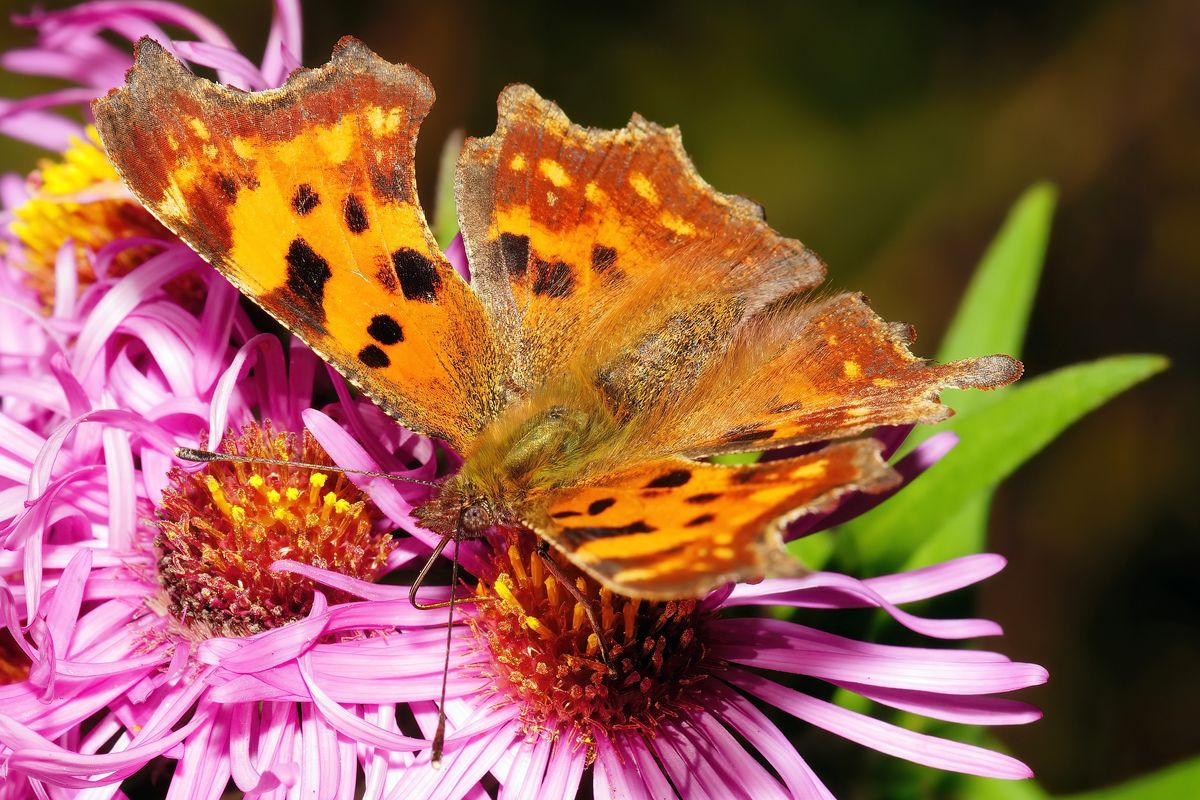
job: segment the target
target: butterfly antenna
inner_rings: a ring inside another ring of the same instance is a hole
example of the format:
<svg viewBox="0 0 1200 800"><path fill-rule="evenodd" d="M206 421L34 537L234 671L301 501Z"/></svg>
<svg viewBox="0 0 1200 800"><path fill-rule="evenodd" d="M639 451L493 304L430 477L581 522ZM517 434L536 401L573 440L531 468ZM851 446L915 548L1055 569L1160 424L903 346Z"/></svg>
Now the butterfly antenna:
<svg viewBox="0 0 1200 800"><path fill-rule="evenodd" d="M285 466L308 468L320 471L327 471L384 478L390 480L437 488L441 486L440 482L418 479L405 476L374 471L344 468L336 466L297 461L246 456L242 455L221 453L179 446L174 452L175 456L183 460L201 463L230 462Z"/></svg>

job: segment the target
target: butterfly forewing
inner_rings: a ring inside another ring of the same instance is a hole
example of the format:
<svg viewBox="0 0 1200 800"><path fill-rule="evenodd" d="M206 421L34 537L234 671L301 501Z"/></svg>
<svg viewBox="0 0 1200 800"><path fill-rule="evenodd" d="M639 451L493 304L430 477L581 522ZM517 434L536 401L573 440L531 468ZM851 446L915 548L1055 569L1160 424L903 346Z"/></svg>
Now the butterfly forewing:
<svg viewBox="0 0 1200 800"><path fill-rule="evenodd" d="M252 94L221 87L193 75L154 41L142 40L126 87L95 103L96 122L110 157L139 199L172 230L388 411L416 430L436 435L463 449L497 410L500 363L490 325L476 297L445 260L428 229L415 189L413 157L418 128L434 99L428 80L411 68L387 63L354 39L340 42L331 62L318 70L298 70L281 89Z"/></svg>
<svg viewBox="0 0 1200 800"><path fill-rule="evenodd" d="M597 130L574 125L559 108L525 85L509 86L500 96L497 131L488 138L468 140L458 166L457 195L463 234L478 291L500 327L516 345L512 370L515 383L531 391L577 361L601 361L636 347L638 338L653 333L679 314L701 317L716 298L725 316L732 323L778 295L817 285L825 272L820 260L798 242L779 236L764 223L760 207L742 198L718 193L698 176L682 147L678 130L660 127L637 116L622 130Z"/></svg>

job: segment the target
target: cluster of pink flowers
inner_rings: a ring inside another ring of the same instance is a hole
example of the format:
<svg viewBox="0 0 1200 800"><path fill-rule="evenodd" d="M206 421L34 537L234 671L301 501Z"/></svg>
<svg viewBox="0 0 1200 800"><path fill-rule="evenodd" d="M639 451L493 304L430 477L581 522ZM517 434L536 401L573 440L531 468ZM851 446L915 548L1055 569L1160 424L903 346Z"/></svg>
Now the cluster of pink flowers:
<svg viewBox="0 0 1200 800"><path fill-rule="evenodd" d="M0 261L0 767L1 797L124 797L131 786L170 787L170 797L219 798L230 784L253 797L571 798L587 780L595 797L830 797L829 792L761 706L766 705L869 748L936 768L1003 778L1028 777L1029 768L1009 756L905 729L790 688L789 674L815 678L885 706L943 721L997 725L1031 722L1037 709L996 695L1044 682L1045 670L981 650L910 648L853 641L796 622L725 613L732 608L762 604L802 609L880 608L911 631L947 641L999 634L998 626L985 620L920 618L897 607L972 585L1003 568L1002 558L983 554L908 573L863 580L830 573L729 587L694 603L644 604L594 589L616 648L616 678L600 671L571 600L546 581L530 552L461 548L470 587L496 602L459 607L455 619L412 607L403 581L438 541L410 516L428 489L378 478L243 464L184 464L174 449L221 443L226 450L432 479L456 463L436 443L402 429L352 392L304 346L256 323L227 282L154 223L106 226L106 207L134 207L84 128L51 109L85 104L123 81L130 50L112 43L150 34L187 62L215 69L221 80L253 91L282 83L302 52L297 2L278 0L263 62L254 65L208 19L175 4L150 0L105 0L16 19L37 34L36 46L3 55L5 69L66 79L72 86L37 97L0 102L0 131L63 155L34 176L0 181L6 243ZM449 623L445 762L430 765ZM954 443L946 436L930 440L900 465L909 480ZM864 510L861 497L825 518L802 520L797 536ZM450 596L444 585L421 590L428 602ZM460 244L449 253L464 276L468 270ZM529 618L558 636L535 635Z"/></svg>

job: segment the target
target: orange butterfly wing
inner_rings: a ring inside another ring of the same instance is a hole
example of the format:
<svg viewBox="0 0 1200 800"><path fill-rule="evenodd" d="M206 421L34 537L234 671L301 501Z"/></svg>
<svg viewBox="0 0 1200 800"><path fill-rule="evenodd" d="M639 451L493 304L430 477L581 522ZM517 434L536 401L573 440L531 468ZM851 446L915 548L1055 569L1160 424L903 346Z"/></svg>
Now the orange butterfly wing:
<svg viewBox="0 0 1200 800"><path fill-rule="evenodd" d="M486 139L468 139L458 165L457 194L463 236L472 267L474 285L506 338L514 343L514 382L530 392L580 358L594 361L614 357L628 347L638 333L654 330L673 315L703 316L705 307L719 306L728 331L737 319L777 296L819 284L825 269L817 257L796 241L781 237L765 224L760 207L742 198L718 193L699 177L683 149L678 130L662 128L637 116L622 130L597 130L572 124L565 114L526 85L513 85L500 94L497 131Z"/></svg>
<svg viewBox="0 0 1200 800"><path fill-rule="evenodd" d="M662 450L698 456L724 452L772 449L788 445L839 439L860 434L878 426L938 422L953 413L938 400L942 388L995 388L1015 381L1022 373L1021 363L1002 354L935 365L913 356L909 350L913 335L908 325L886 323L871 310L862 294L843 294L819 301L796 300L760 315L742 326L728 349L710 362L699 382L700 391L681 396L661 414L661 424L647 434Z"/></svg>
<svg viewBox="0 0 1200 800"><path fill-rule="evenodd" d="M543 516L528 523L570 556L572 561L615 591L649 599L667 599L699 595L726 582L803 572L801 565L784 550L781 535L785 523L794 517L828 507L839 496L852 489L878 490L892 484L896 476L880 458L878 442L858 441L833 445L811 455L741 466L721 466L673 457L645 463L599 478L594 484L551 491L530 500L546 504Z"/></svg>
<svg viewBox="0 0 1200 800"><path fill-rule="evenodd" d="M152 40L141 40L127 86L94 103L97 126L112 161L136 195L160 220L385 409L411 427L464 449L500 406L501 359L489 321L477 298L444 258L428 228L416 193L413 158L418 128L434 100L427 78L409 67L389 64L349 37L338 44L330 63L316 70L297 70L281 89L248 94L196 77Z"/></svg>

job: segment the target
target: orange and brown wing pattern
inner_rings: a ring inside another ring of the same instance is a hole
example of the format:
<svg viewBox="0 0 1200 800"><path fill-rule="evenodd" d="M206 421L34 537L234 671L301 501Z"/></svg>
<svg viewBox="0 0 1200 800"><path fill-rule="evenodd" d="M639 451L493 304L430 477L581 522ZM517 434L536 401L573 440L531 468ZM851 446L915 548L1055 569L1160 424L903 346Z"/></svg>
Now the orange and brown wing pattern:
<svg viewBox="0 0 1200 800"><path fill-rule="evenodd" d="M816 453L788 459L742 466L722 466L676 458L658 460L598 478L587 486L555 490L531 499L542 506L526 523L578 565L617 593L650 599L667 599L699 596L724 582L798 573L803 567L786 553L781 540L782 525L801 514L825 508L844 492L854 489L879 490L891 484L895 474L882 462L876 441L856 441L829 446Z"/></svg>
<svg viewBox="0 0 1200 800"><path fill-rule="evenodd" d="M747 314L775 297L819 284L825 270L820 261L797 241L783 238L766 225L758 205L739 197L719 194L699 177L683 149L678 129L665 129L636 116L621 130L597 130L574 125L559 108L527 86L513 85L500 94L497 132L487 138L469 140L458 163L457 195L462 231L479 295L515 349L513 379L528 392L583 351L602 350L592 358L617 354L640 334L656 330L673 316L704 315L705 305L720 299L725 316Z"/></svg>
<svg viewBox="0 0 1200 800"><path fill-rule="evenodd" d="M770 310L742 326L728 351L709 364L694 393L678 399L645 435L654 441L650 451L679 452L694 456L723 452L771 449L786 445L851 437L881 425L938 422L952 412L938 400L942 388L997 388L1018 379L1023 369L1019 361L999 355L935 365L913 356L909 350L913 334L909 325L886 323L871 310L862 294L843 294L817 302L795 301Z"/></svg>
<svg viewBox="0 0 1200 800"><path fill-rule="evenodd" d="M464 447L496 411L501 363L490 324L479 301L444 258L428 228L416 194L413 157L418 130L435 97L427 79L411 67L387 63L355 39L341 40L329 64L316 70L297 70L282 88L253 94L234 90L194 76L154 41L142 39L125 87L94 103L97 124L106 148L119 172L146 207L254 300L314 348L327 361L406 425Z"/></svg>

